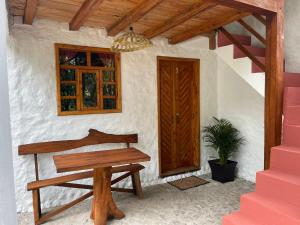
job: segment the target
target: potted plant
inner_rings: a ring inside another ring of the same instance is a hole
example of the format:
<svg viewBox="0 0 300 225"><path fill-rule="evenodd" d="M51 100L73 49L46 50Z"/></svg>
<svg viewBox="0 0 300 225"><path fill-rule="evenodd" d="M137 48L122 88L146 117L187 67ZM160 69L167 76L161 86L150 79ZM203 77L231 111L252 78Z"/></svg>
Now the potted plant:
<svg viewBox="0 0 300 225"><path fill-rule="evenodd" d="M206 147L211 147L218 153L219 159L209 160L209 164L212 172L212 179L223 183L235 180L234 179L237 162L229 160L229 159L234 153L238 151L239 147L245 143L245 139L240 135L240 131L235 128L231 123L231 122L225 119L219 119L213 116L213 122L207 126L203 127L203 140L207 143Z"/></svg>

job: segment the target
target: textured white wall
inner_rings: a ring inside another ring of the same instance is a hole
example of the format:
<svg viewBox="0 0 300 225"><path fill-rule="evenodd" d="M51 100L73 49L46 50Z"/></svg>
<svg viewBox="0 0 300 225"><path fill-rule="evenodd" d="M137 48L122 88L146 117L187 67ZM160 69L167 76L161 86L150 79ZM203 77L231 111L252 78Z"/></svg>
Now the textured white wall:
<svg viewBox="0 0 300 225"><path fill-rule="evenodd" d="M0 24L0 87L0 156L0 221L0 225L12 225L17 224L16 219L16 210L14 190L14 182L13 169L11 138L10 120L9 99L8 93L7 60L6 51L8 31L7 16L7 12L6 8L5 1L0 1L0 13L1 17Z"/></svg>
<svg viewBox="0 0 300 225"><path fill-rule="evenodd" d="M255 173L263 169L264 151L264 97L262 96L252 87L238 74L226 63L220 58L218 58L218 114L219 118L224 118L230 120L236 128L240 130L242 135L246 138L247 141L245 145L241 147L240 151L236 154L234 158L238 163L238 176L251 181L255 182Z"/></svg>
<svg viewBox="0 0 300 225"><path fill-rule="evenodd" d="M112 133L126 133L137 132L139 136L139 142L136 146L151 156L151 162L145 164L146 168L142 173L142 179L143 185L150 185L166 181L158 178L157 107L157 91L156 56L168 56L200 58L201 62L201 122L204 126L209 119L217 114L217 78L216 55L210 51L188 48L180 46L169 46L164 39L156 39L154 47L132 53L126 53L121 55L122 67L122 90L123 112L116 114L88 115L60 117L56 116L56 83L54 49L53 45L55 42L90 46L109 47L112 39L107 38L103 30L84 28L76 32L68 31L68 24L39 20L33 26L17 25L12 26L8 49L8 61L11 119L13 142L13 149L15 169L15 185L18 211L31 211L31 193L26 191L26 183L34 179L33 157L27 156L17 156L17 146L21 144L62 139L80 138L86 135L89 128L95 128L102 131ZM79 196L79 191L64 191L60 188L48 188L46 199L43 191L42 198L43 207L55 206L66 202ZM44 155L40 157L41 173L41 178L52 177L55 173L54 166L50 155ZM202 143L202 170L196 174L204 173L208 171L206 150ZM181 176L175 176L167 179L174 179ZM109 145L100 148L114 147Z"/></svg>

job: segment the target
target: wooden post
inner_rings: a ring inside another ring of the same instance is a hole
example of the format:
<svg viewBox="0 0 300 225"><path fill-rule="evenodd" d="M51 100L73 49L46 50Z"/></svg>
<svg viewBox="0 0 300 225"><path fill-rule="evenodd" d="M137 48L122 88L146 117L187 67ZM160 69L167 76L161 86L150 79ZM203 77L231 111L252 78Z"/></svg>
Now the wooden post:
<svg viewBox="0 0 300 225"><path fill-rule="evenodd" d="M91 214L91 218L94 218L94 225L106 225L107 218L108 216L112 216L118 219L125 217L124 213L118 209L114 202L112 198L111 187L111 175L112 177L111 167L107 167L109 168L96 168L94 171L94 187L93 194L94 192L93 207L93 213Z"/></svg>
<svg viewBox="0 0 300 225"><path fill-rule="evenodd" d="M266 52L266 65L265 108L265 157L264 161L265 165L265 169L268 169L270 164L270 158L271 148L277 145L281 144L282 127L283 87L283 82L284 76L283 72L284 50L284 4L284 0L277 0L278 8L277 13L273 13L267 16L267 29Z"/></svg>

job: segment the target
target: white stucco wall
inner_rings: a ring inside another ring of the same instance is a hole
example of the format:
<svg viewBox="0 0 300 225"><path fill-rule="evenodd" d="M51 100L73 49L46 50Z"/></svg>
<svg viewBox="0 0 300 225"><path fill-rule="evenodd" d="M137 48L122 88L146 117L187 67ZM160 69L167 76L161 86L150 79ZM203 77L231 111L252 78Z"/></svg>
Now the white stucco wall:
<svg viewBox="0 0 300 225"><path fill-rule="evenodd" d="M13 168L11 139L10 118L8 87L7 59L6 51L8 31L7 17L7 13L5 1L0 1L0 13L1 17L0 24L0 225L13 225L17 224L16 219L16 207L15 203L14 182Z"/></svg>
<svg viewBox="0 0 300 225"><path fill-rule="evenodd" d="M54 51L54 42L92 46L109 47L112 39L106 37L104 30L84 28L77 32L68 31L68 24L41 20L35 22L33 26L21 25L14 25L11 29L11 34L9 38L8 55L8 61L11 119L13 144L17 207L17 211L31 211L31 193L26 191L26 183L34 179L33 156L17 156L17 146L21 144L44 141L80 138L86 135L89 128L93 128L110 133L139 133L139 142L136 146L152 157L151 162L145 164L146 168L142 173L142 185L150 185L166 181L158 178L157 107L157 91L156 56L171 56L193 58L200 58L201 62L201 122L204 126L211 117L217 115L217 78L216 55L211 51L182 47L184 46L169 46L166 40L160 39L155 40L155 46L145 50L122 54L121 58L122 64L122 97L123 113L114 114L88 115L60 117L56 116L56 83ZM77 197L81 194L78 190L72 191L54 187L47 189L47 196L42 192L42 201L43 207L49 207L59 205ZM55 173L54 166L50 155L42 155L40 159L40 166L41 178L52 177ZM206 173L208 171L206 150L202 143L202 170L196 174ZM108 145L97 148L116 147ZM169 177L168 180L174 179L181 176Z"/></svg>
<svg viewBox="0 0 300 225"><path fill-rule="evenodd" d="M242 146L238 153L233 157L238 163L238 176L251 181L255 182L255 175L257 171L263 170L264 160L264 97L259 94L253 87L248 84L246 80L241 77L230 65L226 63L219 57L217 61L218 67L218 114L219 118L224 118L229 120L239 130L246 140L246 144Z"/></svg>

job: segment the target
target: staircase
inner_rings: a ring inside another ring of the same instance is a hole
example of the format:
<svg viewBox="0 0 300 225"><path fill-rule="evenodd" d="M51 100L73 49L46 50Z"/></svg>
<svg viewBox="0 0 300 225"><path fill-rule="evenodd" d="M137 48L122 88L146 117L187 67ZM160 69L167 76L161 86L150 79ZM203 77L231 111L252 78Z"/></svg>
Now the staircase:
<svg viewBox="0 0 300 225"><path fill-rule="evenodd" d="M256 188L255 192L246 194L241 197L241 202L240 211L228 215L223 218L223 225L300 225L300 74L290 73L285 72L284 77L284 81L285 91L284 95L283 124L283 134L282 145L273 147L271 153L271 164L270 169L262 172L258 172L256 178ZM251 36L233 35L241 43L246 46L248 50L262 62L265 63L265 49L251 46ZM233 50L232 60L242 59L246 57L244 53L240 51L238 47L233 45L224 35L219 34L218 41L219 48L230 46ZM254 77L258 74L262 75L263 71L247 58L247 63L251 63L251 72L249 74ZM250 83L250 77L246 77ZM221 50L219 49L219 56Z"/></svg>

